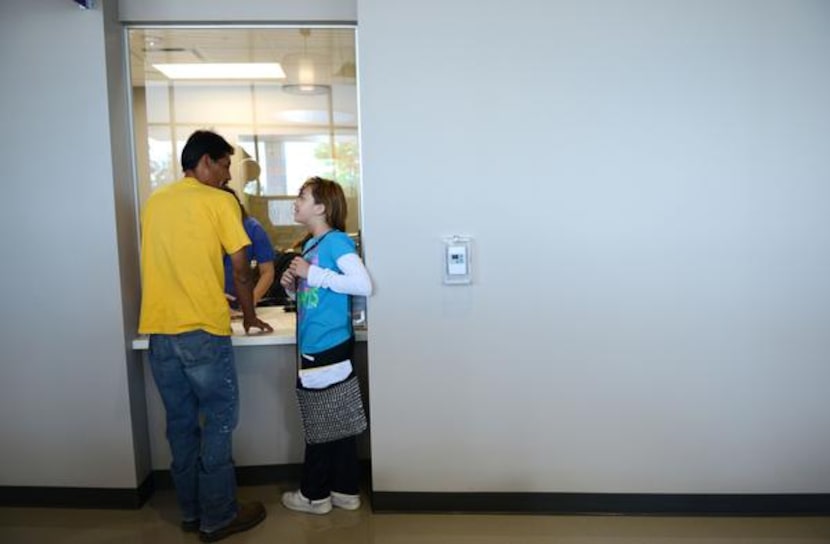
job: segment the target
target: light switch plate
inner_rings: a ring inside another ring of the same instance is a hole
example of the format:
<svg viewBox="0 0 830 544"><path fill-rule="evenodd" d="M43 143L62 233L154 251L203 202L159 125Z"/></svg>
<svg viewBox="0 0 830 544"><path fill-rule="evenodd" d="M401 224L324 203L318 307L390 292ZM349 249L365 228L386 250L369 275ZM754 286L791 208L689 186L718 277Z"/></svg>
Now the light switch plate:
<svg viewBox="0 0 830 544"><path fill-rule="evenodd" d="M471 238L467 236L454 235L443 239L444 243L444 284L451 285L471 284Z"/></svg>

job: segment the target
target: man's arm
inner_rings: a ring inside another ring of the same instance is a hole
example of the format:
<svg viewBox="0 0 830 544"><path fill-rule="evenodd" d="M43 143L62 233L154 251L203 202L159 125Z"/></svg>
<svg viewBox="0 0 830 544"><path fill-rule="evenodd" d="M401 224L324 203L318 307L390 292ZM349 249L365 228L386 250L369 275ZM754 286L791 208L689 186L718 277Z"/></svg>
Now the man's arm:
<svg viewBox="0 0 830 544"><path fill-rule="evenodd" d="M230 255L233 271L234 281L238 302L243 314L243 327L247 335L250 328L255 327L264 332L270 332L273 330L271 326L257 318L255 313L253 301L253 288L249 262L246 253L246 247L242 247L240 250Z"/></svg>
<svg viewBox="0 0 830 544"><path fill-rule="evenodd" d="M258 262L259 278L253 289L253 301L254 307L261 300L268 291L273 283L275 272L273 261Z"/></svg>

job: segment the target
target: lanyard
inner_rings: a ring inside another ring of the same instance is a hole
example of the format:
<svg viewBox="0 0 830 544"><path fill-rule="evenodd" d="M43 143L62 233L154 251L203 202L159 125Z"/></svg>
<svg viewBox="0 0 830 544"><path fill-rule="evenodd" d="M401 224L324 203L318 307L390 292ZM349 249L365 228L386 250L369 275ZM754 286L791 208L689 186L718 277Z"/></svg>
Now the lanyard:
<svg viewBox="0 0 830 544"><path fill-rule="evenodd" d="M297 311L295 315L295 342L297 350L297 358L298 372L300 367L300 359L301 355L300 348L299 321L300 317L299 306L299 299L297 302ZM333 232L336 229L331 229L325 233L310 246L300 254L303 258L320 244L326 236Z"/></svg>
<svg viewBox="0 0 830 544"><path fill-rule="evenodd" d="M334 229L328 231L324 234L312 244L312 245L302 252L302 257L304 257L314 249L322 242L324 238L334 231Z"/></svg>

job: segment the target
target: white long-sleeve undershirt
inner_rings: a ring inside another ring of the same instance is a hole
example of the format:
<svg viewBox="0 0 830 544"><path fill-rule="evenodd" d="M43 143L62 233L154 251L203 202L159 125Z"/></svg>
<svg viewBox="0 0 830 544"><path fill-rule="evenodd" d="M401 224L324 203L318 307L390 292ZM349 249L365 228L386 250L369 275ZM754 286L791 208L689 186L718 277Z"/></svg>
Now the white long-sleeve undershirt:
<svg viewBox="0 0 830 544"><path fill-rule="evenodd" d="M349 295L370 296L372 292L372 283L364 264L356 253L348 253L337 259L336 264L343 273L338 273L333 270L322 268L316 265L310 265L307 281L309 286L327 288L335 292Z"/></svg>

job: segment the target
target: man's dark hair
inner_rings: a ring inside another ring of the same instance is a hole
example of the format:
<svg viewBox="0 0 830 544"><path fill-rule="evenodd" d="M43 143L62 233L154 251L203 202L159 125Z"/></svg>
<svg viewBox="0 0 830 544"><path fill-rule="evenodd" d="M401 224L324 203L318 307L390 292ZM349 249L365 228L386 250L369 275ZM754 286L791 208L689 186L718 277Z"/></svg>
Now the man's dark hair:
<svg viewBox="0 0 830 544"><path fill-rule="evenodd" d="M208 154L211 159L215 161L234 153L233 147L221 136L211 131L205 131L201 130L193 133L188 139L182 151L181 159L181 163L183 171L194 169L203 155Z"/></svg>

